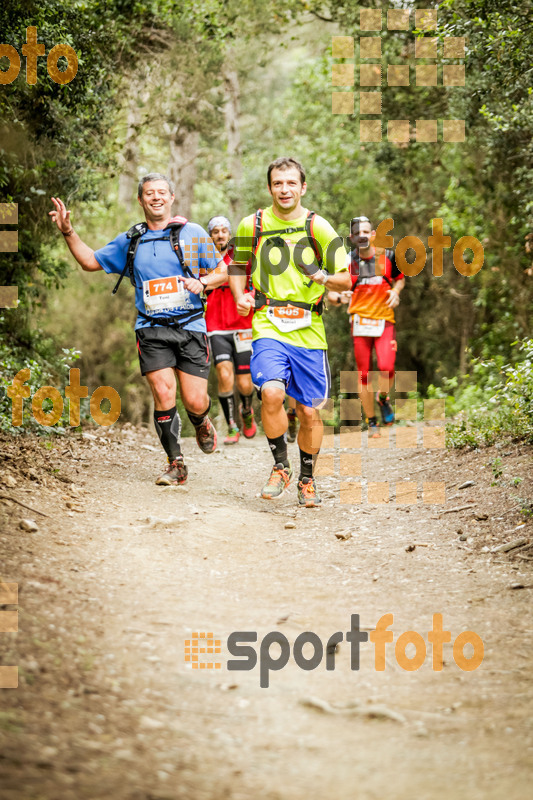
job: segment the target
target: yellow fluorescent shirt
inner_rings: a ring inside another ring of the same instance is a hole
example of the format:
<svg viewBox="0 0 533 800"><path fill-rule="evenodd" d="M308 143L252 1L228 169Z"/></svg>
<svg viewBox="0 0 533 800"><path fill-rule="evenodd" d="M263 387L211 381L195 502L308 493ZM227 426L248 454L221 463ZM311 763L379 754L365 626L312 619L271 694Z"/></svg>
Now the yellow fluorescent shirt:
<svg viewBox="0 0 533 800"><path fill-rule="evenodd" d="M255 289L274 299L285 301L295 301L313 304L319 301L325 290L323 286L310 281L309 274L318 268L315 252L306 239L308 234L304 231L276 234L272 237L261 235L255 257L252 261L252 281ZM328 349L322 316L312 311L312 325L295 331L281 332L267 317L267 308L256 310L253 319L253 339L270 338L308 349ZM331 274L346 271L346 252L343 241L328 222L316 214L312 224L312 235L323 260L322 268ZM255 218L255 213L243 219L238 226L235 242L234 262L245 264L251 257ZM263 210L262 231L285 231L289 228L305 229L307 210L298 218L290 221L278 219L271 207Z"/></svg>

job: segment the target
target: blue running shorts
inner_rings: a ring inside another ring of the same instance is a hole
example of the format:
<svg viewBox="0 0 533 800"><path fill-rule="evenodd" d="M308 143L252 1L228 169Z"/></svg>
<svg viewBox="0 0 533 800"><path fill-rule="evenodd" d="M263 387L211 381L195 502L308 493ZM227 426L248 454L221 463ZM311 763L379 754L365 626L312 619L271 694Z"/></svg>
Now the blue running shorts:
<svg viewBox="0 0 533 800"><path fill-rule="evenodd" d="M327 350L303 348L268 338L260 338L252 342L252 354L250 366L253 383L260 390L265 381L280 380L285 383L287 394L305 406L316 407L325 399L330 398L331 378Z"/></svg>

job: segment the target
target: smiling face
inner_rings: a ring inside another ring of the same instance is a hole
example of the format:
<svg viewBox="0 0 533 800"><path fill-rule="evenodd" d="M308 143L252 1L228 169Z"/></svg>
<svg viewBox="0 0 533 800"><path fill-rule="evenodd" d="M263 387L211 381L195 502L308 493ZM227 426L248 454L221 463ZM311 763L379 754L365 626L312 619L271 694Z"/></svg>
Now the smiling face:
<svg viewBox="0 0 533 800"><path fill-rule="evenodd" d="M174 194L171 193L168 184L163 180L147 181L142 188L142 195L138 200L143 209L145 216L147 222L159 223L170 219L172 204L174 200Z"/></svg>
<svg viewBox="0 0 533 800"><path fill-rule="evenodd" d="M230 232L227 227L223 226L216 226L212 228L210 235L219 253L224 253L227 248L230 238Z"/></svg>
<svg viewBox="0 0 533 800"><path fill-rule="evenodd" d="M282 218L293 212L297 212L296 217L301 208L301 198L306 192L306 183L302 184L299 170L295 167L287 168L276 168L271 171L269 191L272 197L274 213Z"/></svg>

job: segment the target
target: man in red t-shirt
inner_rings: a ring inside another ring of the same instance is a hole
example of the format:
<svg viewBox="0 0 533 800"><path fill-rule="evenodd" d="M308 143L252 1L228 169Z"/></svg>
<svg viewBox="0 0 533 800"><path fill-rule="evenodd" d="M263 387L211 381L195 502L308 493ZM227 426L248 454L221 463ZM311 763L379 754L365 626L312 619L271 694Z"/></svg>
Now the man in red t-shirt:
<svg viewBox="0 0 533 800"><path fill-rule="evenodd" d="M216 368L218 383L218 396L228 427L228 434L224 440L225 445L235 444L239 441L240 433L235 417L234 388L235 382L241 398L240 412L243 423L242 431L246 438L253 438L257 430L252 406L253 390L250 367L253 310L244 318L238 314L228 282L208 293L205 318L213 362ZM225 216L215 216L208 221L208 232L224 260L226 267L232 261L232 248L228 248L231 235L231 224Z"/></svg>
<svg viewBox="0 0 533 800"><path fill-rule="evenodd" d="M394 421L394 413L390 404L388 393L393 382L397 345L395 337L395 323L394 308L400 303L400 294L405 284L405 278L397 267L393 250L378 250L371 244L376 235L367 216L352 218L350 242L353 248L349 256L352 281L352 291L343 293L329 292L328 301L334 305L349 303L348 312L351 320L354 351L361 387L360 397L369 426L369 436L376 437L380 435L375 409L372 388L368 386L368 374L371 368L373 350L375 351L378 370L383 373L376 398L384 425L391 425Z"/></svg>

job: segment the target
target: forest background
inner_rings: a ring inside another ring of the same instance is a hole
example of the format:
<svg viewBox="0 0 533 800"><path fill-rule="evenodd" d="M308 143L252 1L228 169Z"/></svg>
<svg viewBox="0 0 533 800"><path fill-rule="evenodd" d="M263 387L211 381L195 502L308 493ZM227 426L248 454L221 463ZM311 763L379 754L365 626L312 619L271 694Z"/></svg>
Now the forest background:
<svg viewBox="0 0 533 800"><path fill-rule="evenodd" d="M19 308L0 310L0 385L6 388L19 368L30 366L32 391L45 384L64 387L70 366L78 366L90 394L99 384L115 387L122 397L122 421L149 422L149 394L140 374L132 329L135 317L131 286L124 284L115 297L109 277L81 273L48 217L51 195L63 197L82 238L96 250L141 218L135 197L138 178L149 171L167 172L177 185L175 210L205 226L211 215L224 212L235 226L242 216L269 203L265 170L271 159L287 153L303 161L309 178L306 205L330 220L342 237L348 235L350 217L362 213L377 221L393 217L395 243L408 234L428 242L432 218L440 217L453 244L464 235L475 236L485 247L485 266L473 277L464 277L453 267L451 250L445 250L443 277L432 276L430 251L424 271L408 280L397 315L398 369L417 371L419 396L448 396L450 413L481 408L496 431L492 410L508 404L507 428L521 415L520 435L533 436L533 67L530 3L526 0L447 0L435 7L426 2L376 3L300 0L231 0L137 1L115 0L7 0L0 10L1 40L21 51L28 25L34 25L47 52L58 42L74 47L80 63L76 78L64 87L51 81L41 57L36 86L27 85L24 64L16 81L0 87L0 201L19 204L19 253L0 253L0 285L18 285ZM415 119L465 119L466 140L454 143L439 142L398 144L359 142L358 85L334 90L356 92L353 115L332 114L332 36L355 37L355 75L359 64L360 9L410 9L410 30L381 31L383 75L389 64L415 63L415 38L426 35L443 37L465 37L466 86L443 87L441 58L437 87L391 87L384 80L382 120ZM347 316L333 309L326 316L334 395L339 396L339 371L355 368ZM438 33L414 31L414 9L438 7ZM479 434L465 421L455 434L458 444L479 444ZM10 430L11 401L0 395L0 425ZM33 425L28 408L24 428Z"/></svg>

